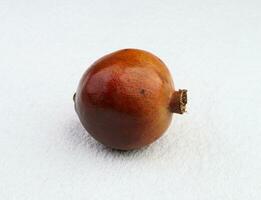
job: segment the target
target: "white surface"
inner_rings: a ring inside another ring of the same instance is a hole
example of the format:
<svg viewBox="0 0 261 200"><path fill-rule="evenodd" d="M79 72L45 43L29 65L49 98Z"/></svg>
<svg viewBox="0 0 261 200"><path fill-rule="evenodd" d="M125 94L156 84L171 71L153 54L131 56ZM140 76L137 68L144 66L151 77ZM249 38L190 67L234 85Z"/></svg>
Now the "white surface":
<svg viewBox="0 0 261 200"><path fill-rule="evenodd" d="M0 3L0 112L0 198L5 200L14 199L64 199L175 199L182 200L186 199L213 200L219 199L256 200L261 199L261 82L261 0L238 1L234 0L210 1L154 1L150 0L114 1L29 1L2 1ZM149 50L159 56L169 66L177 88L187 88L189 92L189 104L188 113L183 116L176 115L167 133L158 141L146 149L125 153L112 151L95 142L82 128L74 111L72 97L82 74L91 63L105 54L126 47L131 47Z"/></svg>

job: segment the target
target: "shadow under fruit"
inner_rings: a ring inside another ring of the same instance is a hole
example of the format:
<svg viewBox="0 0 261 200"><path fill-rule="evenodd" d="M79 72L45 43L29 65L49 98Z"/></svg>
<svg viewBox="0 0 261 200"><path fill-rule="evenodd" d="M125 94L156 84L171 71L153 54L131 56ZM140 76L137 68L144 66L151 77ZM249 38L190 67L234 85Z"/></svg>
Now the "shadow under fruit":
<svg viewBox="0 0 261 200"><path fill-rule="evenodd" d="M160 137L169 126L173 113L177 113L181 114L185 112L185 108L187 101L187 90L181 90L176 91L169 71L164 63L156 56L146 51L135 49L124 49L112 53L105 56L96 61L83 75L81 79L77 90L74 96L75 109L83 126L96 140L109 147L122 150L128 150L140 148L153 142Z"/></svg>

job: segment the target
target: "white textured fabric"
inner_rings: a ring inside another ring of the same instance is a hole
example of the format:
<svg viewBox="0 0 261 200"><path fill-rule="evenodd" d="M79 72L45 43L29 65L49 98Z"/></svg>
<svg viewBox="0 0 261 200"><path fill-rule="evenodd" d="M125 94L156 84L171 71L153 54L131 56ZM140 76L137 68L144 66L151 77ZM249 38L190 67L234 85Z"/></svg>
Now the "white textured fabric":
<svg viewBox="0 0 261 200"><path fill-rule="evenodd" d="M261 82L261 0L219 1L156 1L152 0L112 1L101 0L73 1L4 1L0 1L0 112L0 198L5 200L14 199L24 200L39 199L139 199L216 200L220 199L257 200L261 199ZM171 126L163 137L152 145L144 149L125 153L110 150L97 143L84 131L74 111L72 97L81 76L89 65L104 54L126 47L145 49L159 56L168 66L173 76L177 88L187 88L189 97L188 105L188 113L182 116L175 115Z"/></svg>

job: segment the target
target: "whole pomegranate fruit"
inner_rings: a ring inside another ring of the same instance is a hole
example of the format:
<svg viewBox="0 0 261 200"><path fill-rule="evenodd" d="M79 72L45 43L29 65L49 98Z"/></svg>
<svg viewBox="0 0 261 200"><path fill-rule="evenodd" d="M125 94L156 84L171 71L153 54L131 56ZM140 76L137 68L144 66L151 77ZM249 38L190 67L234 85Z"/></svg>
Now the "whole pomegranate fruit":
<svg viewBox="0 0 261 200"><path fill-rule="evenodd" d="M175 91L171 76L165 64L157 57L147 51L135 49L123 49L107 55L101 58L91 65L81 78L77 91L74 96L75 109L83 126L98 141L105 145L115 149L128 150L140 148L151 143L160 137L168 127L172 118L172 113L177 113L182 114L185 110L185 106L187 102L186 90Z"/></svg>

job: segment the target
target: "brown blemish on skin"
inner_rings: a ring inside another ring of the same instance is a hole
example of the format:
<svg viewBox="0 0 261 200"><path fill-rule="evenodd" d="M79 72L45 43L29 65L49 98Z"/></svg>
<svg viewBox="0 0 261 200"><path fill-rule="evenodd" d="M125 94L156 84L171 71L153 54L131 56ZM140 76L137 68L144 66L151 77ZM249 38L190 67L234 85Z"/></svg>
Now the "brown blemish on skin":
<svg viewBox="0 0 261 200"><path fill-rule="evenodd" d="M140 95L141 93L144 97L145 95L145 91L146 90L142 89L140 91Z"/></svg>

